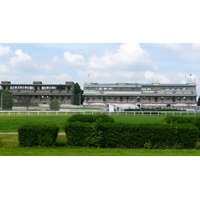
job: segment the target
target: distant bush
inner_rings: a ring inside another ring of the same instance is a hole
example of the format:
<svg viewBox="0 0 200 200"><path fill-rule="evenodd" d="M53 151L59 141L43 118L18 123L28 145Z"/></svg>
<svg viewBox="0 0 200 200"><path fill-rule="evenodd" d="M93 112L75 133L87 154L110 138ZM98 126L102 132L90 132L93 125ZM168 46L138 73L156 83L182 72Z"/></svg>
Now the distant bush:
<svg viewBox="0 0 200 200"><path fill-rule="evenodd" d="M51 101L50 105L50 109L53 110L59 110L60 108L60 102L58 100L54 100L52 101Z"/></svg>
<svg viewBox="0 0 200 200"><path fill-rule="evenodd" d="M114 123L96 123L92 124L80 123L68 123L65 129L65 132L67 136L67 144L74 146L93 146L105 148L168 148L194 148L198 139L198 129L194 125L190 124L179 124L175 126L171 126L168 124L136 124Z"/></svg>
<svg viewBox="0 0 200 200"><path fill-rule="evenodd" d="M53 146L56 140L58 134L59 128L57 125L47 124L28 124L21 126L18 130L18 138L20 146L25 147L41 146L45 147L49 147Z"/></svg>
<svg viewBox="0 0 200 200"><path fill-rule="evenodd" d="M76 114L78 115L72 115L72 116L68 118L68 122L84 122L88 123L101 122L112 122L113 124L114 120L114 119L108 115L104 114L88 115Z"/></svg>

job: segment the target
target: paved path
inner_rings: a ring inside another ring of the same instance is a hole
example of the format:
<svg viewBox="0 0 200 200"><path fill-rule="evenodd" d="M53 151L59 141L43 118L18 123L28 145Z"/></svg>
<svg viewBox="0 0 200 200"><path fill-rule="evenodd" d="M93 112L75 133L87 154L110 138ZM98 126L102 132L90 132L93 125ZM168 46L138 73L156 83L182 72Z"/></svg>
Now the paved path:
<svg viewBox="0 0 200 200"><path fill-rule="evenodd" d="M0 132L0 134L18 134L18 132ZM62 132L57 135L66 135L64 134L66 133Z"/></svg>

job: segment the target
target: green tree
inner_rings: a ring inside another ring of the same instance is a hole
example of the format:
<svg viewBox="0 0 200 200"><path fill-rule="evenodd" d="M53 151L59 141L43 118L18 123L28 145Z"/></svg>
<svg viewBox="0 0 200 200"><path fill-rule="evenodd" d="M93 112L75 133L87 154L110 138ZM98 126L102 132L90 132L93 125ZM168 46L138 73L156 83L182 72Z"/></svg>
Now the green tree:
<svg viewBox="0 0 200 200"><path fill-rule="evenodd" d="M200 97L199 97L197 102L197 106L200 106Z"/></svg>
<svg viewBox="0 0 200 200"><path fill-rule="evenodd" d="M13 103L13 97L11 92L7 91L3 91L2 96L3 97L2 102L3 106L2 104L2 110L5 109L12 109ZM1 103L1 99L0 101Z"/></svg>
<svg viewBox="0 0 200 200"><path fill-rule="evenodd" d="M51 100L50 106L50 110L59 110L60 108L60 102L57 100L53 100L52 102Z"/></svg>
<svg viewBox="0 0 200 200"><path fill-rule="evenodd" d="M74 103L75 105L79 105L83 103L83 99L82 94L83 94L83 90L81 90L81 88L79 84L80 83L75 83L74 86Z"/></svg>
<svg viewBox="0 0 200 200"><path fill-rule="evenodd" d="M30 97L32 96L28 95L28 93L24 93L21 97L21 105L26 107L27 109L28 111L28 109L31 104L33 100L34 99Z"/></svg>

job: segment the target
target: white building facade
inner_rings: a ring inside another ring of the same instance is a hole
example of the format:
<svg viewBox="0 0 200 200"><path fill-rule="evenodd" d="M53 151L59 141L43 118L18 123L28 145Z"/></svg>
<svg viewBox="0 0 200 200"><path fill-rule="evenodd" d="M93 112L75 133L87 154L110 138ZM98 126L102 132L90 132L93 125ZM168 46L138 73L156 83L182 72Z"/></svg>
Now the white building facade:
<svg viewBox="0 0 200 200"><path fill-rule="evenodd" d="M197 106L196 98L197 100L196 84L193 80L185 84L161 84L158 82L154 82L150 84L130 83L123 82L113 83L100 83L86 82L84 85L84 91L83 95L84 99L83 105L92 105L90 106L100 105L105 106L109 104L133 104L139 107L154 108L166 108L168 107L173 108L178 107L176 108L185 107L193 107Z"/></svg>

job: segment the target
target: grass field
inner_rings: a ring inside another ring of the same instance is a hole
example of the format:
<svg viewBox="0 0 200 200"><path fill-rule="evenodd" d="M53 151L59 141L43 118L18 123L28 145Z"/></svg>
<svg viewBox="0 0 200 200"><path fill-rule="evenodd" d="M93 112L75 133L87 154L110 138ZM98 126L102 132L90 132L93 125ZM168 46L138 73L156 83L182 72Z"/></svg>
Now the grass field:
<svg viewBox="0 0 200 200"><path fill-rule="evenodd" d="M60 128L60 132L64 132L64 126L67 120L70 116L71 115L57 115L47 116L23 115L17 116L13 115L10 116L0 116L0 132L17 132L18 128L22 125L26 123L33 122L48 122L57 123ZM167 116L163 115L112 115L112 116L115 120L115 122L132 123L149 123L160 122Z"/></svg>
<svg viewBox="0 0 200 200"><path fill-rule="evenodd" d="M66 135L59 135L56 142L55 146L51 148L38 147L34 147L28 148L19 147L17 134L0 134L0 156L200 156L200 150L192 149L194 150L178 150L172 149L173 150L146 149L114 149L109 148L105 149L101 148L93 148L71 147L66 147ZM60 132L64 132L63 128L69 116L35 116L0 116L0 132L17 132L18 127L25 123L30 122L50 122L57 123L60 128ZM111 117L115 118L115 122L134 123L152 123L156 122L160 124L166 116L162 115L115 115Z"/></svg>
<svg viewBox="0 0 200 200"><path fill-rule="evenodd" d="M18 142L18 137L16 134L12 135L7 134L3 134L1 135L0 136L0 156L200 156L200 150L192 149L194 150L169 150L163 149L165 150L153 149L121 149L109 148L105 149L103 148L99 148L67 147L65 144L66 139L65 135L59 135L57 139L57 141L55 147L50 148L38 147L29 147L25 148L23 147L19 147Z"/></svg>

